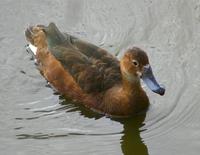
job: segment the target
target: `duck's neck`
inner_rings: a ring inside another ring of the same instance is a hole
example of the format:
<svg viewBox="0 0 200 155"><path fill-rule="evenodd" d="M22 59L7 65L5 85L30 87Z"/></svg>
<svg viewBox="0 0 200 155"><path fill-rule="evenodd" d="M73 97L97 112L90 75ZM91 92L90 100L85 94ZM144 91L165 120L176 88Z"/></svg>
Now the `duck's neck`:
<svg viewBox="0 0 200 155"><path fill-rule="evenodd" d="M123 91L128 95L134 96L132 95L139 93L140 93L141 89L142 90L139 77L127 74L128 73L122 72L122 83Z"/></svg>

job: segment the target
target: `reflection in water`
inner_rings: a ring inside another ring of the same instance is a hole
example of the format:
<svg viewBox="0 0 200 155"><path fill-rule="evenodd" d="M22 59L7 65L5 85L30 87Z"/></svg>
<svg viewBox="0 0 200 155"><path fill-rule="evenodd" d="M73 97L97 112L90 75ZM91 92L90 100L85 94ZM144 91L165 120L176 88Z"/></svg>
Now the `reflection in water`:
<svg viewBox="0 0 200 155"><path fill-rule="evenodd" d="M70 106L70 108L65 109L68 111L66 112L71 112L78 111L80 114L81 115L85 117L90 118L98 119L104 116L93 111L89 109L84 107L83 105L72 102L70 101L72 100L68 100L66 99L62 96L60 96L60 104L63 105L68 106L66 107Z"/></svg>
<svg viewBox="0 0 200 155"><path fill-rule="evenodd" d="M148 154L148 150L146 146L143 142L140 136L140 128L144 125L142 124L145 118L145 114L131 118L127 119L125 119L120 121L124 126L123 136L121 138L121 145L122 151L124 154L125 155L146 155Z"/></svg>
<svg viewBox="0 0 200 155"><path fill-rule="evenodd" d="M146 155L148 154L148 150L146 146L143 142L140 136L140 128L144 125L143 122L145 119L146 114L142 114L131 118L123 118L119 119L111 118L111 120L119 122L123 125L124 129L121 133L123 133L121 139L121 148L124 155ZM78 105L77 105L75 109L74 107L72 111L76 110L80 111L81 115L82 115L88 118L93 118L98 119L102 117L104 117L103 116L92 111L82 106ZM64 104L68 104L70 103L65 101L61 103ZM119 134L117 133L109 133L109 135L114 134ZM100 133L99 135L101 135Z"/></svg>
<svg viewBox="0 0 200 155"><path fill-rule="evenodd" d="M82 131L77 130L69 131L65 133L41 133L27 134L25 133L16 135L17 139L44 139L61 138L71 136L107 136L118 135L122 135L121 140L121 149L124 155L146 155L148 154L148 150L146 146L143 142L140 136L140 128L144 125L143 122L145 118L145 114L143 114L130 118L111 118L112 121L114 121L118 122L123 125L123 131L107 133L89 133ZM67 100L60 96L60 103L62 106L62 108L55 109L59 111L63 110L69 113L70 112L77 112L81 115L87 118L98 119L99 119L105 116L101 115L90 110L79 104L72 103L70 100ZM43 111L40 112L44 112L44 109ZM35 111L38 112L40 111Z"/></svg>

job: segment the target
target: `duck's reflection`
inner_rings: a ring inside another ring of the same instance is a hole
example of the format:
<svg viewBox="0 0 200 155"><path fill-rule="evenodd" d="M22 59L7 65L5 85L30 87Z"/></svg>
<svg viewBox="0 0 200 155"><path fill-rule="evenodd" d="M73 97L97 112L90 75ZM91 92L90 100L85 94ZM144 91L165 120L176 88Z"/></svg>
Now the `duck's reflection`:
<svg viewBox="0 0 200 155"><path fill-rule="evenodd" d="M138 115L132 118L115 119L111 119L111 120L119 122L123 125L123 129L124 128L122 132L123 133L121 139L121 148L124 155L148 155L148 150L146 146L143 142L140 136L140 128L144 125L143 123L146 115L144 114L140 114L142 115ZM82 106L74 105L76 108L70 111L77 111L77 109L80 113L82 115L88 118L93 118L98 119L102 117L104 117L103 116L93 112ZM70 103L65 101L60 104L68 104Z"/></svg>
<svg viewBox="0 0 200 155"><path fill-rule="evenodd" d="M120 132L114 134L122 135L119 141L121 145L121 149L124 155L147 155L148 151L146 146L142 141L141 137L140 136L140 128L142 127L144 119L145 119L145 114L141 115L139 115L132 118L115 119L111 118L112 121L120 122L123 126L123 130ZM97 119L98 119L104 116L99 114L98 114L79 104L72 103L69 101L60 96L60 100L59 101L62 106L57 110L62 110L68 112L66 113L73 112L77 112L81 115L88 118ZM67 133L61 134L47 133L37 133L33 134L25 133L21 133L16 135L17 139L46 139L62 137L67 137L70 135L81 135L78 133ZM80 134L83 135L93 135L97 136L98 134ZM19 130L22 128L15 128L15 130ZM100 135L111 135L109 134L99 134Z"/></svg>
<svg viewBox="0 0 200 155"><path fill-rule="evenodd" d="M123 125L124 129L123 132L123 136L121 138L121 148L124 155L148 155L148 150L146 146L143 142L140 136L140 129L143 125L143 122L145 118L145 114L141 115L139 115L133 118L125 119L124 119L120 121Z"/></svg>

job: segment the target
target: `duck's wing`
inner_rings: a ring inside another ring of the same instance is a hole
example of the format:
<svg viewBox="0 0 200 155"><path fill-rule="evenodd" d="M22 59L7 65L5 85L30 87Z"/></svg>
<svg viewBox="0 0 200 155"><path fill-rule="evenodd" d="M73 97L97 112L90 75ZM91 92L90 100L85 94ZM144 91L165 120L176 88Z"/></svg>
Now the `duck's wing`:
<svg viewBox="0 0 200 155"><path fill-rule="evenodd" d="M105 50L94 45L90 43L84 41L66 33L62 33L57 27L54 23L50 23L49 26L45 27L46 26L40 26L45 32L47 39L48 47L50 48L54 48L54 47L59 45L73 50L77 50L89 58L94 58L98 60L100 60L108 64L119 64L117 58L112 55Z"/></svg>
<svg viewBox="0 0 200 155"><path fill-rule="evenodd" d="M72 47L77 49L85 55L89 57L93 57L97 59L101 59L106 56L107 57L109 57L109 61L113 61L118 62L117 58L111 54L109 53L105 50L95 45L88 42L82 40L73 36L68 34L69 33L63 33L63 37L64 36L66 40L65 44L67 47L72 46Z"/></svg>
<svg viewBox="0 0 200 155"><path fill-rule="evenodd" d="M59 45L52 48L50 50L57 60L59 60L64 67L72 76L79 85L85 92L90 93L100 92L104 91L120 81L121 79L119 64L118 60L116 59L111 55L106 52L98 52L99 48L90 44L89 43L90 47L85 43L81 41L77 40L73 40L72 44L73 48L70 46Z"/></svg>
<svg viewBox="0 0 200 155"><path fill-rule="evenodd" d="M120 68L119 67L119 62L116 57L110 54L106 51L92 44L83 41L77 38L66 33L61 33L54 23L50 23L48 27L41 27L44 29L47 39L48 48L52 53L61 63L73 77L82 89L89 93L97 91L100 92L105 90L111 87L117 83L121 80Z"/></svg>

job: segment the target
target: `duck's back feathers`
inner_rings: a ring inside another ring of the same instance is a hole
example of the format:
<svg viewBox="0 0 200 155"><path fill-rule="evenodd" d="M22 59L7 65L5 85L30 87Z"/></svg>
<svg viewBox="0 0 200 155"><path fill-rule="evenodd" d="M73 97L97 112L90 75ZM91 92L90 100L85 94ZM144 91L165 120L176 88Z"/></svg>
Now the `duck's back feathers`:
<svg viewBox="0 0 200 155"><path fill-rule="evenodd" d="M50 50L57 60L59 60L64 67L73 77L78 84L85 92L90 93L100 92L104 91L108 89L121 80L121 76L120 72L119 63L117 59L110 54L108 53L104 50L86 42L84 42L72 36L65 34L66 40L61 44L53 47L52 46ZM68 41L68 43L65 42Z"/></svg>

